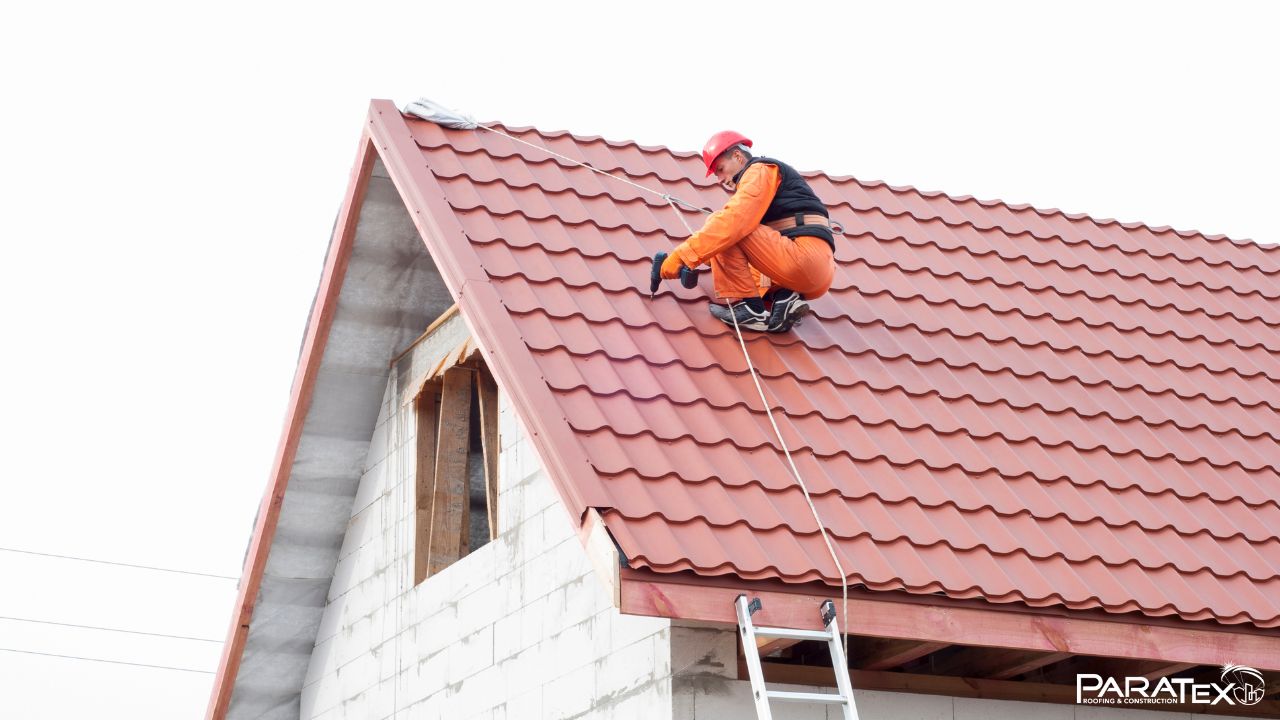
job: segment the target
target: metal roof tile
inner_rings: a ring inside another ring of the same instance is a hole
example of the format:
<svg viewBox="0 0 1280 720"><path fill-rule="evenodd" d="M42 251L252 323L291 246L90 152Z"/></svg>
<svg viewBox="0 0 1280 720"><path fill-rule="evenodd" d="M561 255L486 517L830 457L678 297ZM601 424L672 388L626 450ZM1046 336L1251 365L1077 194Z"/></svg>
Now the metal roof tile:
<svg viewBox="0 0 1280 720"><path fill-rule="evenodd" d="M1280 626L1280 305L1280 251L1201 235L808 173L811 183L847 230L837 242L838 271L830 294L813 302L814 316L793 334L749 337L747 344L785 438L855 582L871 588L1050 606ZM689 234L663 199L490 132L446 130L422 121L406 121L540 375L523 380L546 384L611 504L601 515L635 568L838 585L830 559L761 406L734 335L705 313L710 278L691 291L668 282L652 301L647 292L649 257ZM717 207L726 195L702 177L697 154L521 128L516 136L695 204Z"/></svg>

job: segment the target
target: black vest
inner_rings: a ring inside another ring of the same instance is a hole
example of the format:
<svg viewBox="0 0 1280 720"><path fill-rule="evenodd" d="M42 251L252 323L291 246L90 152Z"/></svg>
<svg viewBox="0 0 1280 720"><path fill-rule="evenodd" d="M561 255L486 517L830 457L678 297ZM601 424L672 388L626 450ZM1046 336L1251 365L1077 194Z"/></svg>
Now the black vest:
<svg viewBox="0 0 1280 720"><path fill-rule="evenodd" d="M763 216L762 223L767 223L802 214L818 214L829 218L828 211L799 172L789 165L775 159L764 157L753 157L732 180L736 185L747 168L753 164L761 162L774 165L778 168L781 181L772 201ZM782 235L791 238L801 235L819 237L834 249L834 236L829 228L821 225L803 225L780 231Z"/></svg>

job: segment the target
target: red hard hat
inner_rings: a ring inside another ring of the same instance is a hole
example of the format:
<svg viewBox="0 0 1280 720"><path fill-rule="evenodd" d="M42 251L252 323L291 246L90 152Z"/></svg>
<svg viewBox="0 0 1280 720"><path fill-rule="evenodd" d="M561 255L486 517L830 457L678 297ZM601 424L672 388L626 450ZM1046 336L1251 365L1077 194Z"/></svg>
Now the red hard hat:
<svg viewBox="0 0 1280 720"><path fill-rule="evenodd" d="M710 177L713 173L713 163L725 151L739 144L751 147L752 141L738 132L730 130L725 130L715 133L706 143L702 151L702 157L707 169L706 176Z"/></svg>

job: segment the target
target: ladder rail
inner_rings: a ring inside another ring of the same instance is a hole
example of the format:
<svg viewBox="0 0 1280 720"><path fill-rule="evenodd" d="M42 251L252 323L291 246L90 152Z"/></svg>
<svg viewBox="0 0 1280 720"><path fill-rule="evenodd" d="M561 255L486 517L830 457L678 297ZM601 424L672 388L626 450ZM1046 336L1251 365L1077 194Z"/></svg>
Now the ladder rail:
<svg viewBox="0 0 1280 720"><path fill-rule="evenodd" d="M758 720L772 720L770 701L805 703L841 706L843 720L858 720L849 673L849 669L842 642L842 636L835 617L834 604L829 599L820 605L819 611L825 630L819 631L771 627L756 627L751 618L753 611L760 608L760 600L748 601L746 594L740 594L735 600L737 618ZM838 693L803 692L769 690L766 685L757 642L757 637L823 641L828 642Z"/></svg>
<svg viewBox="0 0 1280 720"><path fill-rule="evenodd" d="M834 605L830 610L830 619L827 627L830 632L829 646L836 683L839 693L849 700L843 706L843 720L858 720L858 714L854 703L848 663L844 651L841 633L835 616Z"/></svg>
<svg viewBox="0 0 1280 720"><path fill-rule="evenodd" d="M763 675L756 638L755 628L751 620L751 611L745 594L738 596L735 602L740 633L757 713L758 720L772 720L768 696Z"/></svg>

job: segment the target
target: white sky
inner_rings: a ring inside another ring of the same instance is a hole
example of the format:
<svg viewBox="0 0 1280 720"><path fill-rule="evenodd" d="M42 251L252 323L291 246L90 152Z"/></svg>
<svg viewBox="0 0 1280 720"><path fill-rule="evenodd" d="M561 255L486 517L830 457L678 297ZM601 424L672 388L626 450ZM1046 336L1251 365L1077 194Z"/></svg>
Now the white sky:
<svg viewBox="0 0 1280 720"><path fill-rule="evenodd" d="M1253 239L1280 242L1277 196L1280 5L1272 3L1071 2L1047 11L1031 3L787 3L511 3L211 3L29 3L8 7L0 27L0 229L0 315L6 340L0 385L4 446L0 546L237 576L280 432L301 337L370 97L405 102L422 95L487 119L697 150L711 132L728 127L748 133L759 150L808 169ZM223 639L231 618L234 582L0 552L0 616ZM202 718L214 676L0 652L0 718ZM154 638L0 620L0 648L214 670L219 644Z"/></svg>

